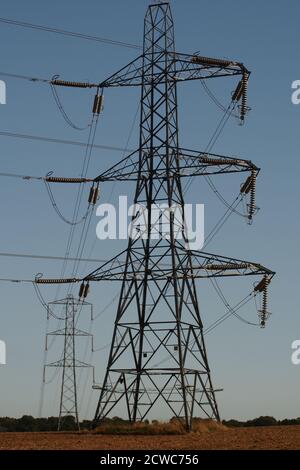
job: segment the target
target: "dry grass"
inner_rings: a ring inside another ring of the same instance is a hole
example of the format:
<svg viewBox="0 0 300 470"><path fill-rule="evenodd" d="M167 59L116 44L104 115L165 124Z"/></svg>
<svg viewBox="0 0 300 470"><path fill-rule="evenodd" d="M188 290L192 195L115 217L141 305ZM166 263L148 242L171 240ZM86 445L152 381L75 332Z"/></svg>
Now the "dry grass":
<svg viewBox="0 0 300 470"><path fill-rule="evenodd" d="M221 423L215 421L210 419L198 419L196 418L193 423L193 432L196 433L204 433L220 431L227 431L228 429L226 426Z"/></svg>
<svg viewBox="0 0 300 470"><path fill-rule="evenodd" d="M168 422L138 423L131 424L125 423L118 423L112 422L108 423L104 423L95 429L94 433L103 435L107 434L114 435L181 435L186 434L184 427L180 421L175 421ZM226 426L222 425L222 424L209 419L199 419L195 418L193 422L193 433L204 433L218 431L227 430Z"/></svg>

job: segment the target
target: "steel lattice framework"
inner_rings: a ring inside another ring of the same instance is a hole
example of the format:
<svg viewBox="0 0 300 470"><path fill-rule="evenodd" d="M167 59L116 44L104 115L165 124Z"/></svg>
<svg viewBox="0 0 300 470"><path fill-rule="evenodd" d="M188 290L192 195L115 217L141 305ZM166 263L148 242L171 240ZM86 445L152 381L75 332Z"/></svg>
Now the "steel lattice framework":
<svg viewBox="0 0 300 470"><path fill-rule="evenodd" d="M89 368L93 366L81 361L76 358L76 337L82 336L88 338L92 338L91 334L77 328L76 323L78 315L78 311L85 307L89 307L92 317L92 305L86 302L82 303L75 299L70 295L65 299L53 301L48 304L48 319L53 314L53 310L58 307L62 309L64 315L61 319L63 320L64 324L63 328L48 333L46 339L46 351L48 348L48 336L62 336L64 340L62 359L45 365L44 368L44 382L45 380L45 369L48 367L62 368L61 390L59 410L58 431L64 430L64 421L66 417L74 416L75 426L78 430L80 429L78 407L76 370L79 368Z"/></svg>
<svg viewBox="0 0 300 470"><path fill-rule="evenodd" d="M178 222L173 213L169 213L169 237L153 237L153 208L157 204L166 203L167 207L180 206L184 215L184 199L180 177L208 174L250 171L250 186L258 172L258 168L249 161L181 149L178 140L178 128L177 83L181 81L240 75L241 79L234 98L242 99L241 116L243 121L246 111L246 95L249 72L241 63L175 53L173 21L169 4L162 3L149 6L145 19L143 55L102 83L101 87L120 86L142 86L139 149L97 178L96 182L108 180L136 180L134 205L146 208L144 224L140 223L141 236L130 238L127 249L122 254L124 261L118 256L86 277L84 281L121 280L122 284L108 364L95 415L94 425L105 418L118 404L123 403L130 421L143 420L157 403L162 402L170 408L173 415L183 421L187 429L191 429L193 416L201 416L219 419L219 413L207 358L195 282L196 277L261 275L264 290L274 273L258 264L189 250L184 220L180 228L183 238L180 242L176 237ZM168 366L164 368L159 362L162 350L169 355ZM133 221L142 216L140 208L133 217Z"/></svg>

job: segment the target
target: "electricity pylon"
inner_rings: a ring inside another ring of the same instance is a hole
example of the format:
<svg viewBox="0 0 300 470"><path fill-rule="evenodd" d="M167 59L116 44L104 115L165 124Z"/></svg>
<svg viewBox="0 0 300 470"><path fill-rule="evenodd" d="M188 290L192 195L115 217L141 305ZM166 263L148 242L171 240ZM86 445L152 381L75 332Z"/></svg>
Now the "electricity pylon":
<svg viewBox="0 0 300 470"><path fill-rule="evenodd" d="M162 401L170 408L173 415L184 422L186 429L191 429L193 416L200 415L219 420L219 413L209 368L195 283L195 278L231 276L261 275L262 279L256 289L265 291L274 273L258 264L190 250L184 218L184 198L180 177L210 174L249 171L250 175L244 189L252 194L249 206L249 220L253 216L255 209L255 184L258 168L248 161L189 151L179 147L178 130L177 83L183 81L240 75L241 79L232 99L241 102L241 120L244 120L247 109L247 86L250 73L240 62L175 53L173 21L169 4L161 3L149 6L145 19L143 55L102 83L100 87L119 86L140 86L142 90L140 125L140 141L138 150L97 178L97 182L112 180L136 180L134 205L147 208L145 224L140 224L141 236L129 239L128 248L123 254L125 261L121 263L119 256L87 276L85 281L111 280L120 279L122 283L108 364L94 420L95 425L102 420L123 400L129 421L143 420L154 406ZM169 237L151 238L155 229L152 218L155 205L165 203L170 210L173 205L180 206L183 216L181 229L183 241L177 240L178 223L171 209L169 213ZM168 365L164 367L160 362L162 350L168 354ZM132 221L141 220L141 210L137 210ZM266 304L261 314L263 323L267 314Z"/></svg>
<svg viewBox="0 0 300 470"><path fill-rule="evenodd" d="M260 313L261 327L268 317L267 294L269 283L275 273L258 263L193 250L189 244L184 207L184 195L181 178L188 177L219 174L250 173L240 190L241 194L249 194L248 217L250 222L256 212L255 191L259 169L251 161L185 149L179 146L177 90L178 83L194 80L205 80L238 76L239 81L232 96L232 103L239 104L241 122L244 121L247 111L247 90L250 73L242 62L178 53L175 49L173 18L168 2L149 5L144 24L143 54L98 85L54 80L57 86L96 87L101 90L111 87L141 87L140 141L138 149L95 179L90 195L91 202L100 182L108 181L136 181L134 203L136 210L132 218L131 227L138 226L140 236L130 236L127 249L84 278L80 290L80 296L85 298L91 281L121 281L121 288L108 363L94 419L94 427L113 411L125 410L129 421L134 422L145 419L149 412L163 403L190 431L193 418L197 416L220 419L204 341L202 324L195 281L200 278L216 278L248 276L260 276L254 290L263 293L263 301ZM79 278L60 280L38 279L39 283L79 282ZM165 203L167 213L155 220L156 207ZM168 225L168 236L161 236L161 228L157 229L157 223ZM172 207L178 208L182 217L176 217ZM94 109L98 109L99 96L97 92Z"/></svg>
<svg viewBox="0 0 300 470"><path fill-rule="evenodd" d="M81 361L76 358L76 337L83 336L92 338L91 334L77 328L76 323L78 319L78 314L85 306L90 309L92 319L92 305L86 302L80 302L70 295L65 299L55 301L48 303L48 319L52 316L59 318L64 322L63 328L48 333L46 337L46 351L48 348L48 336L63 336L64 343L62 357L60 360L50 363L44 365L44 383L45 381L45 369L48 367L62 368L60 401L59 410L58 431L63 430L65 418L72 416L74 419L75 428L80 430L78 407L77 380L77 376L76 372L78 368L89 368L93 366ZM63 317L58 317L55 312L59 307L63 313Z"/></svg>

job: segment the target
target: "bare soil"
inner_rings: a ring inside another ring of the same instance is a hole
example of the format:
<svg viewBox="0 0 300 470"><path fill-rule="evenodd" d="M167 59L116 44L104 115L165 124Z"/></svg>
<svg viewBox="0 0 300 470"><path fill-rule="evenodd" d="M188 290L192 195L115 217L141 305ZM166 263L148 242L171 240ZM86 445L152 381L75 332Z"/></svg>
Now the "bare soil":
<svg viewBox="0 0 300 470"><path fill-rule="evenodd" d="M224 449L287 449L291 450L300 449L300 426L277 426L273 427L239 428L185 435L174 436L148 436L136 435L132 436L106 435L99 435L88 433L0 433L0 450L7 450L129 450L201 450Z"/></svg>

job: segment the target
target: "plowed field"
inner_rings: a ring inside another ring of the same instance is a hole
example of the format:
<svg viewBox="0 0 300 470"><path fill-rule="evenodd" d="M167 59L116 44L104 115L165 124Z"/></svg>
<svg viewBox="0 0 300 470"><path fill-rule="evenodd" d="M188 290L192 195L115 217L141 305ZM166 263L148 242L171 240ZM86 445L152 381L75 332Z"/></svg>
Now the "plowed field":
<svg viewBox="0 0 300 470"><path fill-rule="evenodd" d="M84 433L0 433L0 449L5 450L65 450L69 449L80 450L174 450L180 449L191 450L234 449L300 449L300 426L276 426L274 427L239 428L195 434L168 436L131 436L99 435Z"/></svg>

